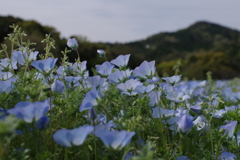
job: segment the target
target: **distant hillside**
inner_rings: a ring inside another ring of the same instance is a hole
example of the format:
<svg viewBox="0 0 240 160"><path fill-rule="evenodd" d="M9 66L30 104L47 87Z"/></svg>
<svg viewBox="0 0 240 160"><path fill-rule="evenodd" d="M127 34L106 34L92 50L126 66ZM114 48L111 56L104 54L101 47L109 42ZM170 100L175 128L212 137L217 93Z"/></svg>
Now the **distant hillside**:
<svg viewBox="0 0 240 160"><path fill-rule="evenodd" d="M90 69L97 64L102 63L104 59L99 58L96 52L97 49L103 49L106 51L108 59L110 60L122 54L131 54L129 66L133 69L137 66L144 60L151 61L156 59L156 65L159 76L168 75L170 76L174 74L172 67L180 60L182 64L180 70L180 74L191 79L204 79L206 76L206 72L211 71L214 79L228 79L236 77L240 77L240 31L230 29L226 27L208 22L198 22L185 29L180 30L176 32L168 32L156 34L142 40L129 43L93 43L85 40L81 37L72 35L77 38L79 42L79 51L81 56L81 60L88 60L88 69ZM56 41L56 49L52 49L54 56L59 58L59 63L62 56L61 51L67 47L66 44L67 39L63 38L60 38L60 34L55 28L48 26L44 26L34 20L27 21L10 16L4 17L0 15L0 43L5 43L4 38L12 31L8 26L14 23L22 27L23 29L28 35L27 39L29 39L33 42L37 42L36 50L38 50L43 55L45 51L43 49L45 45L40 42L45 36L45 34L50 34ZM68 53L69 61L74 62L78 55L74 52Z"/></svg>
<svg viewBox="0 0 240 160"><path fill-rule="evenodd" d="M236 76L240 76L240 31L234 30L215 24L207 22L197 22L189 27L172 33L160 33L149 37L143 40L122 44L108 44L110 47L113 55L125 54L132 53L132 62L135 63L134 59L141 60L139 63L143 60L156 60L158 70L160 75L167 71L171 76L173 73L172 68L179 58L182 62L181 73L187 77L200 79L205 77L205 73L210 70L213 74L213 78L224 79L232 78Z"/></svg>

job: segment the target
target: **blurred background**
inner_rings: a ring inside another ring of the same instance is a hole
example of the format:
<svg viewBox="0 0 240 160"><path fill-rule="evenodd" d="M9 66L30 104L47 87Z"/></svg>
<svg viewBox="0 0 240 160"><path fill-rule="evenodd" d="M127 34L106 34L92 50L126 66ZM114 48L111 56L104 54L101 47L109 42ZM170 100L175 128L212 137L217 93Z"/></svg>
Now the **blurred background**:
<svg viewBox="0 0 240 160"><path fill-rule="evenodd" d="M56 40L56 49L52 49L52 53L59 59L59 65L62 56L61 51L67 47L66 44L68 38L75 37L79 43L79 49L81 60L87 60L88 70L97 65L105 61L97 55L96 49L104 49L110 61L120 55L131 54L129 65L132 69L139 65L145 60L150 61L155 60L158 73L159 76L171 76L174 74L173 67L177 62L181 62L180 74L189 79L205 79L207 71L211 71L214 79L231 79L235 77L240 77L240 0L203 0L199 1L187 0L127 0L118 1L106 0L93 0L89 1L79 0L43 0L39 1L33 0L0 0L0 43L7 43L3 38L13 31L8 26L14 23L21 26L32 42L37 42L35 49L44 55L44 46L41 42L44 38L46 34L50 34ZM77 57L75 51L68 54L69 62L73 62Z"/></svg>

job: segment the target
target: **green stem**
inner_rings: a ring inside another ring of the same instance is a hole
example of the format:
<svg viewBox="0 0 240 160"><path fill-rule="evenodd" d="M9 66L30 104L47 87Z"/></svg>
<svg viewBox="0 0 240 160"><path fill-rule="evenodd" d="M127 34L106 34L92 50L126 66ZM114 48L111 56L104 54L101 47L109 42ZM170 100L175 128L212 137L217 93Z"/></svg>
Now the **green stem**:
<svg viewBox="0 0 240 160"><path fill-rule="evenodd" d="M95 160L97 160L97 153L96 148L97 150L96 145L96 135L94 138L94 150L95 156ZM95 133L95 124L93 120L94 126L94 135Z"/></svg>
<svg viewBox="0 0 240 160"><path fill-rule="evenodd" d="M222 139L222 137L221 137L217 144L216 153L216 160L218 160L218 159L220 152L220 143Z"/></svg>
<svg viewBox="0 0 240 160"><path fill-rule="evenodd" d="M65 147L65 149L64 160L68 160L68 156L67 147Z"/></svg>
<svg viewBox="0 0 240 160"><path fill-rule="evenodd" d="M76 50L78 56L79 62L80 60L80 55L77 49Z"/></svg>

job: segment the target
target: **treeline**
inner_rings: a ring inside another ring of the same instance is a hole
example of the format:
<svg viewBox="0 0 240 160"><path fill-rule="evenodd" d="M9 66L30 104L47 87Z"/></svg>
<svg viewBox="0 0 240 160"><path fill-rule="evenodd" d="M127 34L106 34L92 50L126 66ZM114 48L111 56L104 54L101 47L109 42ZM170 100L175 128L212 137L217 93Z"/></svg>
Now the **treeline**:
<svg viewBox="0 0 240 160"><path fill-rule="evenodd" d="M73 35L79 42L79 52L81 55L81 60L88 60L88 69L90 69L96 65L102 63L105 59L100 58L96 52L97 49L102 49L106 51L108 60L110 60L122 54L131 54L129 65L132 69L137 66L144 60L153 61L151 60L156 60L156 65L159 76L167 75L169 76L174 75L173 66L181 60L180 74L189 79L205 79L207 71L211 71L214 79L230 79L236 77L240 77L240 31L230 29L219 25L207 22L198 22L185 29L170 33L161 33L153 35L143 40L127 43L95 43L87 41L84 37ZM55 57L62 59L61 50L65 50L67 39L63 38L60 38L60 34L54 27L44 26L35 21L25 21L21 19L12 17L11 16L5 17L0 17L0 43L4 43L4 39L11 31L8 25L15 24L21 26L28 36L25 38L37 43L35 49L44 55L44 44L40 42L45 38L45 34L51 34L51 37L55 39L56 43L56 49L51 50ZM75 51L68 54L69 62L73 62L77 57Z"/></svg>

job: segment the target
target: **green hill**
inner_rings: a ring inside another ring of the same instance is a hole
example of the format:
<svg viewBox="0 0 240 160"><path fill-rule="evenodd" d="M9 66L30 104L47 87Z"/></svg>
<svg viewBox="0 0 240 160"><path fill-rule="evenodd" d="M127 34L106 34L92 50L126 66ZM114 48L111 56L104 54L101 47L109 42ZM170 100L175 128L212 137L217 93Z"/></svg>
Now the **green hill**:
<svg viewBox="0 0 240 160"><path fill-rule="evenodd" d="M170 32L155 34L143 40L122 44L109 44L113 55L132 53L132 58L137 60L132 60L133 66L138 65L136 61L140 62L145 59L148 60L156 60L158 70L160 75L167 72L170 75L174 74L172 68L178 60L182 60L181 74L190 78L203 79L207 71L212 71L214 79L229 79L240 75L240 31L234 30L215 24L207 22L198 22L185 29L170 33Z"/></svg>

